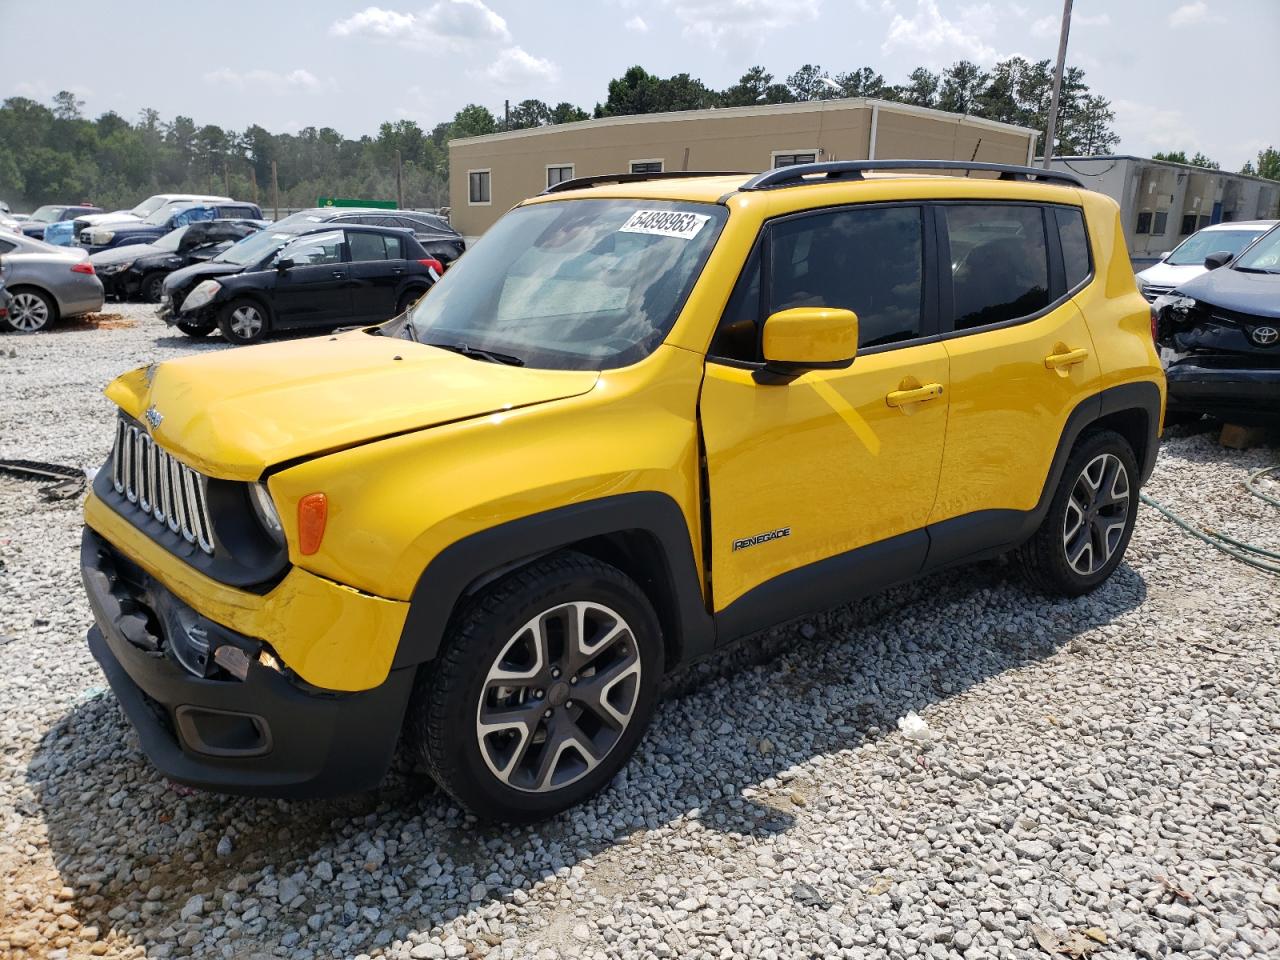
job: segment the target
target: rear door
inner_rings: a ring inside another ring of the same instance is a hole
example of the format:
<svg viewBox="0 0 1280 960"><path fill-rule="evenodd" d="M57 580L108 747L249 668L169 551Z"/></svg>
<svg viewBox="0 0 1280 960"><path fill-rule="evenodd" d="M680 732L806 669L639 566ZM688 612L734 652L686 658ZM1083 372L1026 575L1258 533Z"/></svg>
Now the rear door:
<svg viewBox="0 0 1280 960"><path fill-rule="evenodd" d="M1005 529L1017 532L1021 519L1037 505L1064 427L1073 408L1098 390L1099 365L1088 327L1067 290L1055 205L987 202L938 203L940 243L949 246L950 271L943 271L944 283L944 341L950 365L951 406L937 500L929 520L933 524L977 513L986 547L1000 544ZM969 551L963 536L952 539L945 534L955 526L938 531L929 562L945 562Z"/></svg>
<svg viewBox="0 0 1280 960"><path fill-rule="evenodd" d="M350 283L353 322L381 322L395 315L399 287L406 271L406 265L403 255L401 238L397 234L352 230L347 230L346 235L350 258Z"/></svg>
<svg viewBox="0 0 1280 960"><path fill-rule="evenodd" d="M335 230L303 236L282 247L275 261L292 260L294 265L282 271L272 266L267 267L274 275L272 287L272 302L275 324L280 327L324 326L345 323L351 315L351 299L349 285L349 265L346 260L346 246L343 231Z"/></svg>

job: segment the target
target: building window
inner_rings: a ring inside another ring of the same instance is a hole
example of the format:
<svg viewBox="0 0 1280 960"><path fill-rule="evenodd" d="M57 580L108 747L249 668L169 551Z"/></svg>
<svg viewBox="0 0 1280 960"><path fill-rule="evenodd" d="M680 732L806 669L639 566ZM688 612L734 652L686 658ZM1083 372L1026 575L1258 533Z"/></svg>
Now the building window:
<svg viewBox="0 0 1280 960"><path fill-rule="evenodd" d="M489 169L468 171L469 187L469 193L468 200L470 205L488 205L491 201L491 174Z"/></svg>
<svg viewBox="0 0 1280 960"><path fill-rule="evenodd" d="M1193 233L1196 229L1197 218L1195 214L1186 214L1182 216L1179 234L1183 236Z"/></svg>
<svg viewBox="0 0 1280 960"><path fill-rule="evenodd" d="M630 162L630 172L634 174L647 174L660 173L664 172L664 161L660 159L655 160L635 160Z"/></svg>
<svg viewBox="0 0 1280 960"><path fill-rule="evenodd" d="M1160 211L1155 214L1152 230L1152 234L1158 236L1164 236L1167 231L1168 211Z"/></svg>
<svg viewBox="0 0 1280 960"><path fill-rule="evenodd" d="M574 164L553 164L547 166L547 187L549 188L574 178Z"/></svg>
<svg viewBox="0 0 1280 960"><path fill-rule="evenodd" d="M1211 216L1206 214L1201 214L1198 218L1197 229L1202 229L1211 224Z"/></svg>
<svg viewBox="0 0 1280 960"><path fill-rule="evenodd" d="M1152 212L1148 211L1143 211L1138 214L1135 233L1141 235L1151 233Z"/></svg>
<svg viewBox="0 0 1280 960"><path fill-rule="evenodd" d="M800 164L809 164L817 161L818 153L816 149L799 151L795 150L783 151L773 151L772 156L772 165L774 169Z"/></svg>

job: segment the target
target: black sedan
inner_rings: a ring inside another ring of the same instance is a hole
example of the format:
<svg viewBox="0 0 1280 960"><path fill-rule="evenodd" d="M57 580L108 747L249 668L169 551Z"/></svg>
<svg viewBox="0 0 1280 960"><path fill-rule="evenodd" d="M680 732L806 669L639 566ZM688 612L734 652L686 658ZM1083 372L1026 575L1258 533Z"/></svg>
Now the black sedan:
<svg viewBox="0 0 1280 960"><path fill-rule="evenodd" d="M1245 249L1236 261L1225 266L1230 254L1212 254L1204 261L1208 271L1155 301L1157 341L1166 367L1170 416L1207 414L1243 424L1280 422L1280 227L1276 227Z"/></svg>
<svg viewBox="0 0 1280 960"><path fill-rule="evenodd" d="M205 263L184 268L169 275L162 286L160 317L191 336L204 336L218 328L226 339L237 344L257 343L271 331L379 323L402 312L426 292L443 270L408 229L306 222L286 224L282 222L237 243Z"/></svg>
<svg viewBox="0 0 1280 960"><path fill-rule="evenodd" d="M172 272L195 263L205 262L228 248L234 243L262 229L264 221L219 219L192 223L172 231L153 243L129 245L104 250L91 256L90 260L103 284L107 296L119 300L138 299L151 302L160 301L164 279Z"/></svg>
<svg viewBox="0 0 1280 960"><path fill-rule="evenodd" d="M413 210L366 208L317 207L299 211L278 222L280 226L304 223L358 224L371 226L402 227L412 230L415 237L431 257L440 261L446 268L466 250L465 241L444 218L436 214Z"/></svg>

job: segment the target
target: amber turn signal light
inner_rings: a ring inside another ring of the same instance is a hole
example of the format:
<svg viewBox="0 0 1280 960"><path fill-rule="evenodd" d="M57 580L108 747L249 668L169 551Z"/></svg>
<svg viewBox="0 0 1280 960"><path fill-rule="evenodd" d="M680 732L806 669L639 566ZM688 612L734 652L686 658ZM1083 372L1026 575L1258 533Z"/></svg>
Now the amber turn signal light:
<svg viewBox="0 0 1280 960"><path fill-rule="evenodd" d="M327 496L322 493L311 493L301 498L298 504L298 538L300 554L313 555L319 550L324 534L327 521Z"/></svg>

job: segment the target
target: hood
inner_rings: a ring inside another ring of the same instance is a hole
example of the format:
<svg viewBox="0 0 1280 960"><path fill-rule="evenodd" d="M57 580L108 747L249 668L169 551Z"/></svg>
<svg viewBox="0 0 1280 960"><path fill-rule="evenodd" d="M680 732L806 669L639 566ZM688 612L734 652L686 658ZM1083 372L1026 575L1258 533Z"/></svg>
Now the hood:
<svg viewBox="0 0 1280 960"><path fill-rule="evenodd" d="M1138 273L1137 277L1145 283L1158 286L1171 288L1188 281L1206 271L1203 264L1172 265L1162 261Z"/></svg>
<svg viewBox="0 0 1280 960"><path fill-rule="evenodd" d="M102 229L108 229L114 232L116 239L123 236L150 235L160 236L169 231L165 225L152 225L140 220L134 220L113 224L108 224Z"/></svg>
<svg viewBox="0 0 1280 960"><path fill-rule="evenodd" d="M162 419L152 432L157 440L203 473L224 479L257 480L267 467L287 461L329 453L376 439L578 395L591 390L600 376L596 371L534 370L484 362L406 340L358 332L229 350L168 361L121 376L108 387L105 394L139 422L152 406Z"/></svg>
<svg viewBox="0 0 1280 960"><path fill-rule="evenodd" d="M156 253L153 244L133 244L120 247L110 248L91 255L89 259L97 267L132 261Z"/></svg>
<svg viewBox="0 0 1280 960"><path fill-rule="evenodd" d="M1280 318L1280 274L1268 274L1247 272L1228 266L1204 274L1178 286L1177 293L1193 298L1223 309L1271 319Z"/></svg>
<svg viewBox="0 0 1280 960"><path fill-rule="evenodd" d="M87 215L76 218L76 222L92 226L107 224L134 223L139 223L141 219L127 211L117 211L109 213Z"/></svg>
<svg viewBox="0 0 1280 960"><path fill-rule="evenodd" d="M163 290L171 294L175 291L185 289L205 279L220 277L242 272L245 268L236 264L217 262L204 262L194 264L175 271L166 277L163 286Z"/></svg>

